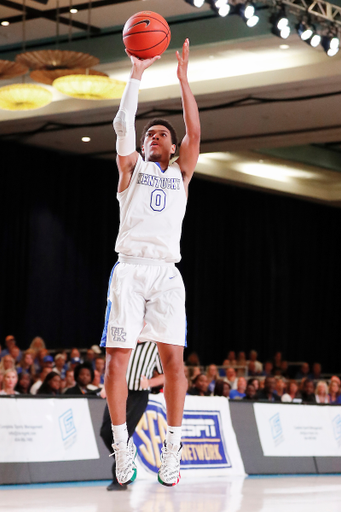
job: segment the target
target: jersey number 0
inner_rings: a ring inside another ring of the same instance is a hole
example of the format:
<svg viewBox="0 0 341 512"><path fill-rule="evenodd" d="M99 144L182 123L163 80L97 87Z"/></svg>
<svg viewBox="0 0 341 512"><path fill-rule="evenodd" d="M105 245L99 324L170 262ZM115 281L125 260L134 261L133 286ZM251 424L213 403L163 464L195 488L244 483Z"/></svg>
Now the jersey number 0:
<svg viewBox="0 0 341 512"><path fill-rule="evenodd" d="M160 212L160 211L164 210L164 209L166 205L166 194L163 190L159 189L155 189L151 194L151 199L150 206L152 210Z"/></svg>

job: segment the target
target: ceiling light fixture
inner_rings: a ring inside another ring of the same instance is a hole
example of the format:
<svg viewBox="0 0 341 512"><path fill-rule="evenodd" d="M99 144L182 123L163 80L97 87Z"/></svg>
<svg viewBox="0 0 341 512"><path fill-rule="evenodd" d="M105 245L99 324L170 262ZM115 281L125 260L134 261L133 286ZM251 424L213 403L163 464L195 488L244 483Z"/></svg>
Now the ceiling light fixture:
<svg viewBox="0 0 341 512"><path fill-rule="evenodd" d="M83 136L81 139L82 142L87 143L91 141L91 138L88 136Z"/></svg>
<svg viewBox="0 0 341 512"><path fill-rule="evenodd" d="M10 25L10 22L5 20L1 22L1 26L6 27Z"/></svg>
<svg viewBox="0 0 341 512"><path fill-rule="evenodd" d="M297 32L301 39L301 40L306 41L312 37L314 33L314 29L312 25L307 21L305 21L301 20L296 26Z"/></svg>
<svg viewBox="0 0 341 512"><path fill-rule="evenodd" d="M185 2L197 8L201 8L204 5L205 1L206 0L185 0Z"/></svg>
<svg viewBox="0 0 341 512"><path fill-rule="evenodd" d="M227 0L211 0L211 9L219 15L219 16L224 17L228 15L230 13L231 7Z"/></svg>
<svg viewBox="0 0 341 512"><path fill-rule="evenodd" d="M29 110L41 108L51 103L53 95L50 91L40 86L32 84L14 84L0 88L0 108L4 110L18 111L19 110Z"/></svg>
<svg viewBox="0 0 341 512"><path fill-rule="evenodd" d="M328 35L322 36L321 41L321 45L328 56L332 57L338 53L340 43L339 38L336 33L329 33Z"/></svg>
<svg viewBox="0 0 341 512"><path fill-rule="evenodd" d="M126 84L126 82L111 79L105 76L91 75L69 75L67 76L63 76L54 80L53 85L58 91L66 95L80 99L94 100L117 99L121 98Z"/></svg>
<svg viewBox="0 0 341 512"><path fill-rule="evenodd" d="M278 37L280 37L283 39L287 39L289 36L291 31L288 18L286 14L285 7L281 6L280 10L274 13L270 17L270 22L272 25L271 32Z"/></svg>

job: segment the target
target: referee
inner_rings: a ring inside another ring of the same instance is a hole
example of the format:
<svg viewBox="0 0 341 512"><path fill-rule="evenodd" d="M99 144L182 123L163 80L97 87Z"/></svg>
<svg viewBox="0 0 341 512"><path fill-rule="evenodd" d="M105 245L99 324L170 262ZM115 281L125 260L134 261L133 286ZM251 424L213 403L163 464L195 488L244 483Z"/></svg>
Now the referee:
<svg viewBox="0 0 341 512"><path fill-rule="evenodd" d="M138 342L136 348L132 352L129 361L126 376L128 387L127 410L127 426L129 438L133 436L135 429L147 407L150 388L160 386L164 384L164 378L162 366L156 343L149 341L147 342ZM109 412L108 405L106 404L101 427L100 434L108 450L112 453L112 437L111 420ZM127 489L127 485L120 485L117 480L115 470L115 460L112 469L113 477L113 481L107 488L108 491L119 490ZM153 377L154 367L160 375Z"/></svg>

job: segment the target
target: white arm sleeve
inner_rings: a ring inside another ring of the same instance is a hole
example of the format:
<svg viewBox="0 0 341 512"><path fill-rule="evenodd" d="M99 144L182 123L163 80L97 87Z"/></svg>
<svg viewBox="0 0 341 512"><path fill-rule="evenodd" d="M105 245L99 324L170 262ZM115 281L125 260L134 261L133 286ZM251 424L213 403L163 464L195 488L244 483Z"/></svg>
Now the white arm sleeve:
<svg viewBox="0 0 341 512"><path fill-rule="evenodd" d="M116 147L118 156L127 156L133 153L136 149L135 117L138 103L138 93L140 84L140 80L130 78L128 81L123 94L118 112L113 122L113 126L117 136Z"/></svg>

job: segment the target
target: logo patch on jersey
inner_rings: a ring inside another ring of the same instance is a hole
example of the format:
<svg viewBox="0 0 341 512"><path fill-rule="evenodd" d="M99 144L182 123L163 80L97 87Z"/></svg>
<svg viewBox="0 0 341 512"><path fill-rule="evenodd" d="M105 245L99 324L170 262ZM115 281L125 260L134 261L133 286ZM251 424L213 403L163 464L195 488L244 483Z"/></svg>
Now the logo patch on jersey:
<svg viewBox="0 0 341 512"><path fill-rule="evenodd" d="M126 335L127 335L123 328L111 327L112 340L116 342L126 342Z"/></svg>

